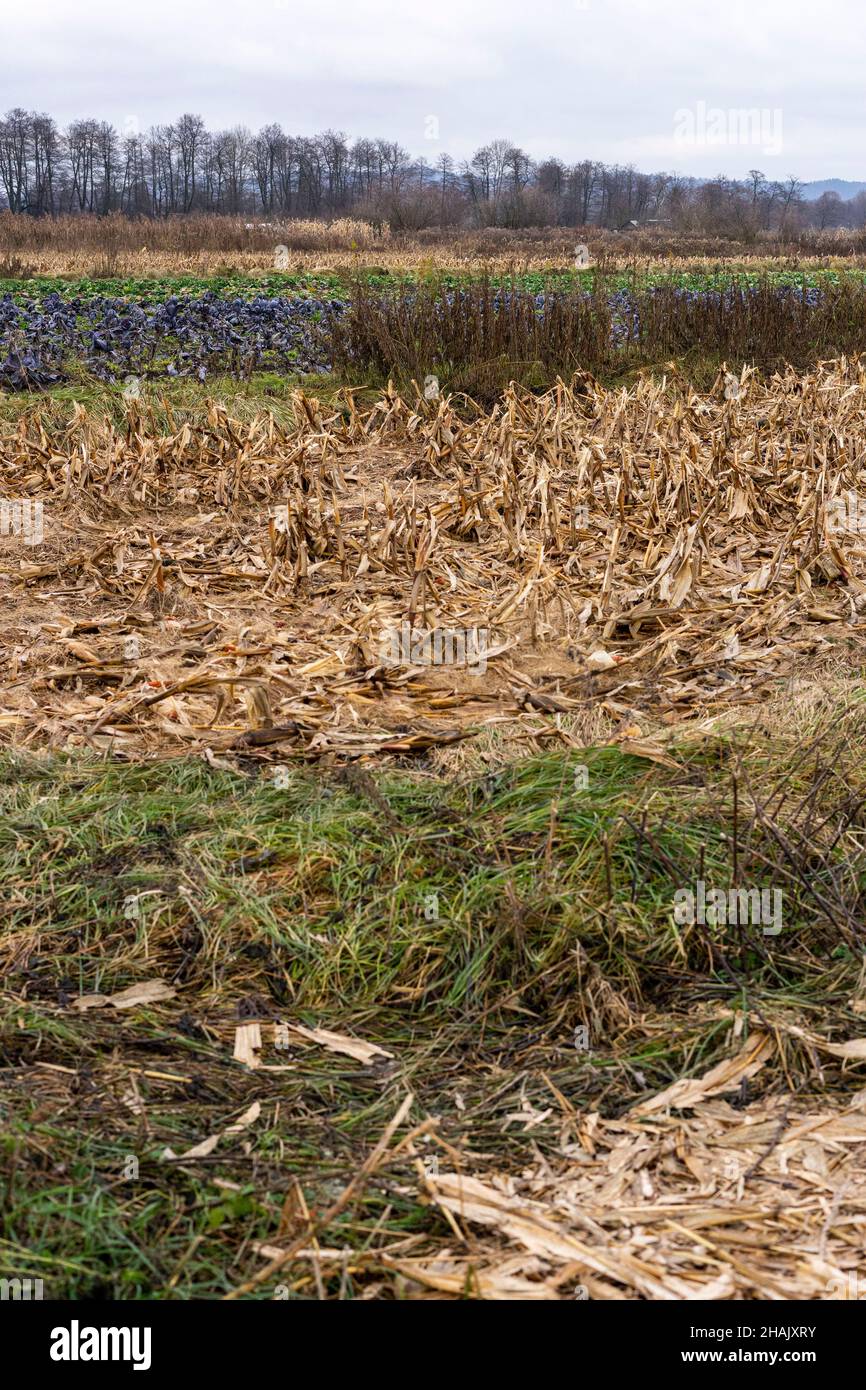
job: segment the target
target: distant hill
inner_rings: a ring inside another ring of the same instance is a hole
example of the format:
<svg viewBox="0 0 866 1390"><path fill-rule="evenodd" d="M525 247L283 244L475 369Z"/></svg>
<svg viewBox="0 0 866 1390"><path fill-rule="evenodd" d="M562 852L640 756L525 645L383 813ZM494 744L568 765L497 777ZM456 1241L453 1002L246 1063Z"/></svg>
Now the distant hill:
<svg viewBox="0 0 866 1390"><path fill-rule="evenodd" d="M866 190L866 182L861 182L838 179L829 179L804 183L802 189L804 198L809 201L817 200L824 192L834 192L843 200L847 200Z"/></svg>

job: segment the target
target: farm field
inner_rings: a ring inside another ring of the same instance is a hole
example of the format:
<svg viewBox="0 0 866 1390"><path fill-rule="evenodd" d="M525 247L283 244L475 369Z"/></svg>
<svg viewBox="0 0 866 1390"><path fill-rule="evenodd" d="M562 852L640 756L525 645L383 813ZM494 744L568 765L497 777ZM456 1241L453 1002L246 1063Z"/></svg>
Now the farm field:
<svg viewBox="0 0 866 1390"><path fill-rule="evenodd" d="M389 265L370 262L371 251L332 251L333 264L289 264L294 251L282 244L251 260L195 265L193 256L165 252L134 267L123 263L120 251L93 261L87 274L42 274L8 251L0 284L0 413L12 414L31 389L90 404L98 387L159 391L187 382L208 387L199 404L232 382L246 384L248 394L284 397L286 380L329 394L343 386L384 390L391 379L404 389L434 373L443 393L466 394L489 409L513 380L539 391L582 370L608 385L633 383L641 372L681 367L692 384L708 389L727 361L749 363L768 375L789 365L809 370L825 360L858 353L866 330L866 257L724 257L709 260L683 255L602 250L587 268L574 269L574 251L556 244L546 258L456 256L440 247L439 261L403 249ZM110 395L97 403L112 412Z"/></svg>
<svg viewBox="0 0 866 1390"><path fill-rule="evenodd" d="M567 242L483 255L469 245L387 246L364 223L330 234L274 271L267 245L145 249L107 240L105 253L7 223L0 291L0 622L0 878L5 890L0 1158L8 1177L1 1270L43 1278L55 1298L823 1300L856 1296L864 1227L863 707L866 702L866 360L866 259L839 236L811 255L645 249L642 260L595 245L591 270L570 269ZM703 889L759 897L763 916L678 910Z"/></svg>
<svg viewBox="0 0 866 1390"><path fill-rule="evenodd" d="M105 278L105 272L146 276L213 273L221 267L246 275L273 269L277 246L285 246L286 272L297 273L320 265L331 268L384 267L402 276L432 270L477 274L483 267L508 274L515 266L543 272L573 267L575 243L586 243L592 262L628 269L635 264L659 268L838 268L862 266L866 248L863 228L809 229L794 235L757 231L746 237L644 227L619 233L596 225L581 227L527 227L429 228L415 231L348 217L323 221L272 217L265 220L223 214L138 222L119 216L99 217L82 214L40 219L0 211L0 251L8 278L17 275Z"/></svg>

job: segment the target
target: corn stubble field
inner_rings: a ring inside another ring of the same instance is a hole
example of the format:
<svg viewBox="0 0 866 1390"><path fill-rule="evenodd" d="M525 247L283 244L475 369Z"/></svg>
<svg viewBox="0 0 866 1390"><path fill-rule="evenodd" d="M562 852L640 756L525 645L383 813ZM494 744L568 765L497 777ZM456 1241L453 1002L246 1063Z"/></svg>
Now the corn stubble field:
<svg viewBox="0 0 866 1390"><path fill-rule="evenodd" d="M607 382L585 370L498 389L503 357L491 360L481 401L453 388L440 360L441 390L425 394L416 359L364 359L372 375L353 382L351 351L330 380L187 387L150 382L132 399L93 382L0 397L0 490L43 503L42 543L0 538L3 934L3 1275L42 1277L47 1296L169 1298L827 1299L861 1297L866 1199L863 690L866 548L855 500L866 495L866 366L854 355L757 370L746 360L719 362L716 336L696 374L677 361ZM697 884L781 890L781 927L678 919L674 894ZM387 634L405 630L484 631L486 660L474 667L395 661ZM387 304L358 317L362 294L345 320L341 342L382 344ZM419 308L415 348L432 320Z"/></svg>

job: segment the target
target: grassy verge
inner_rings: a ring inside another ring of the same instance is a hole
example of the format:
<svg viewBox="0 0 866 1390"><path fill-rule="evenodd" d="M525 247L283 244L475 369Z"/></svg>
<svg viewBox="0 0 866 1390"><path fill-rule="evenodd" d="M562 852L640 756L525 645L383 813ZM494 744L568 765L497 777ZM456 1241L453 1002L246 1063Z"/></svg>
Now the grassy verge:
<svg viewBox="0 0 866 1390"><path fill-rule="evenodd" d="M564 1113L611 1113L730 1054L735 1017L777 1030L780 1060L760 1073L759 1088L854 1089L857 1074L815 1055L794 1028L838 1039L857 1034L862 1003L863 776L858 693L805 727L704 735L662 766L611 747L482 767L331 768L278 772L251 759L233 770L190 759L144 764L12 753L3 757L0 877L4 890L0 1170L4 1189L0 1276L43 1277L47 1296L198 1297L223 1294L262 1266L254 1243L285 1239L306 1207L324 1210L357 1170L408 1090L414 1097L410 1122L436 1121L418 1153L471 1152L476 1169L514 1170L531 1152L556 1146ZM408 1153L382 1168L321 1237L346 1258L324 1284L309 1260L291 1265L263 1297L401 1296L381 1250L424 1253L452 1239L442 1215L419 1198ZM735 872L740 882L783 886L783 931L677 924L672 894L699 878L726 888ZM272 1045L278 1021L359 1036L390 1053L365 1066L294 1035L288 1051ZM159 977L175 996L125 1010L76 1007L81 996L111 993ZM261 1023L265 1067L250 1070L232 1057L236 1027ZM176 1156L219 1132L214 1152L185 1159ZM542 1118L515 1125L514 1113Z"/></svg>
<svg viewBox="0 0 866 1390"><path fill-rule="evenodd" d="M213 376L203 384L192 378L170 379L141 383L141 403L166 430L173 430L172 418L195 418L206 413L211 401L226 403L234 419L249 419L263 412L270 412L281 423L289 424L295 419L290 398L299 388L330 403L345 384L331 376L303 376L291 377L261 372L243 381L227 376ZM81 364L69 363L67 367L70 379L51 388L29 392L0 392L0 419L15 420L37 408L49 427L64 428L71 418L76 404L119 424L128 417L128 407L123 395L124 383L107 384L98 380ZM379 394L379 388L371 383L368 389L372 400Z"/></svg>
<svg viewBox="0 0 866 1390"><path fill-rule="evenodd" d="M281 424L290 426L296 418L291 397L299 389L331 408L339 408L343 394L350 387L358 407L371 406L380 398L388 379L377 372L353 373L351 381L340 374L284 376L261 372L241 381L231 377L214 375L204 383L188 378L141 384L141 403L157 426L171 433L179 420L202 418L213 401L227 405L233 419L247 420L268 412ZM83 366L68 363L69 379L62 384L30 392L0 392L0 419L16 421L37 409L45 428L67 429L77 403L91 413L120 425L129 416L122 383L110 385L97 380ZM670 376L675 370L697 390L709 390L717 379L724 360L721 353L692 352L676 359L666 358L649 367L625 363L596 377L603 385L612 388L634 385L643 376ZM412 381L406 376L398 385L409 400L414 399ZM539 371L537 389L549 389L554 383ZM477 412L458 396L456 407L473 415ZM500 384L507 384L508 372L503 372ZM449 389L443 379L441 385L443 394Z"/></svg>

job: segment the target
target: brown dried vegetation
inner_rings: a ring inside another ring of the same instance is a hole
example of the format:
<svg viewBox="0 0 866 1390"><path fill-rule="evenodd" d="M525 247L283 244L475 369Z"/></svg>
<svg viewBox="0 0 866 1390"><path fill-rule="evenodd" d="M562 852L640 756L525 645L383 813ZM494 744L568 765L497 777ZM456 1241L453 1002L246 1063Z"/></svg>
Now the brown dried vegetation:
<svg viewBox="0 0 866 1390"><path fill-rule="evenodd" d="M859 533L838 528L863 488L864 366L842 360L803 378L790 371L763 385L744 371L737 399L726 399L724 377L704 396L673 378L612 393L583 377L538 397L512 387L489 414L465 400L410 401L390 389L370 409L360 409L349 391L330 408L299 393L294 397L295 425L283 428L269 415L242 424L214 403L206 420L180 420L166 433L135 403L121 427L76 408L64 432L48 435L37 407L6 428L0 474L4 496L43 499L46 543L30 551L12 536L4 541L5 726L17 741L106 742L134 748L256 738L308 757L330 748L357 753L425 745L489 722L575 713L598 704L674 723L689 713L759 698L767 683L831 656L840 643L859 652L866 627L866 556ZM405 621L419 628L488 629L487 672L388 665L379 638ZM125 639L136 636L140 655L124 660Z"/></svg>

